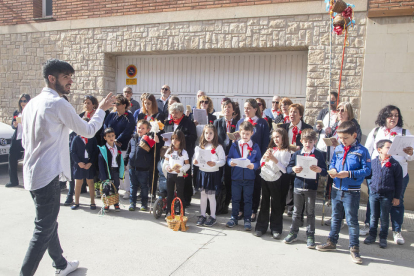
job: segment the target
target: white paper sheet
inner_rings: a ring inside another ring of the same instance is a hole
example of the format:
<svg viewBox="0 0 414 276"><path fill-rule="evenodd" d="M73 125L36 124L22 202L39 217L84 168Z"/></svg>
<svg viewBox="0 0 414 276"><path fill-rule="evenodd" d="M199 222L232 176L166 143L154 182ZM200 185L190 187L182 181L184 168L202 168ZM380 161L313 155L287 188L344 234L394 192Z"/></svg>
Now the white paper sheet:
<svg viewBox="0 0 414 276"><path fill-rule="evenodd" d="M251 164L250 160L246 158L232 158L231 161L232 162L236 163L237 165L235 166L243 168L247 168L247 166Z"/></svg>
<svg viewBox="0 0 414 276"><path fill-rule="evenodd" d="M313 157L307 156L297 155L296 166L301 167L304 169L299 173L296 174L296 176L301 177L307 179L316 179L316 177L317 173L311 170L310 167L313 165L317 165L317 159Z"/></svg>
<svg viewBox="0 0 414 276"><path fill-rule="evenodd" d="M164 138L167 138L168 140L169 141L165 141L164 146L170 146L171 144L171 139L173 132L166 132L168 133L164 133L160 135Z"/></svg>
<svg viewBox="0 0 414 276"><path fill-rule="evenodd" d="M410 135L411 136L396 136L394 139L389 151L388 152L389 155L396 155L403 156L407 156L407 155L403 150L404 148L409 147L413 147L414 143L414 136Z"/></svg>
<svg viewBox="0 0 414 276"><path fill-rule="evenodd" d="M204 109L193 109L193 119L197 121L199 125L206 125L208 122L207 111Z"/></svg>
<svg viewBox="0 0 414 276"><path fill-rule="evenodd" d="M211 150L200 149L199 147L198 152L197 162L199 163L194 165L197 166L201 168L205 168L210 166L206 163L209 161L211 161L212 157Z"/></svg>

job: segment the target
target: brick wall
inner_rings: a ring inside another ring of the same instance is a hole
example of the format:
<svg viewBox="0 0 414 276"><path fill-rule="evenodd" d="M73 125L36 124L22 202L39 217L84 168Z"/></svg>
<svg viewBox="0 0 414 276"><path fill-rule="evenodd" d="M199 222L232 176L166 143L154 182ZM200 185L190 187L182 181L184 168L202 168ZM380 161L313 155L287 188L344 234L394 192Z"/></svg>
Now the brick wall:
<svg viewBox="0 0 414 276"><path fill-rule="evenodd" d="M172 11L190 10L212 8L229 7L255 5L289 2L316 1L318 0L53 0L53 19L48 20L68 20L100 17L130 15L133 14L152 13ZM0 25L5 25L24 24L36 22L35 18L41 17L41 8L42 0L5 0L0 2Z"/></svg>
<svg viewBox="0 0 414 276"><path fill-rule="evenodd" d="M414 0L369 0L368 4L369 8L368 17L374 17L393 16L397 16L414 15Z"/></svg>

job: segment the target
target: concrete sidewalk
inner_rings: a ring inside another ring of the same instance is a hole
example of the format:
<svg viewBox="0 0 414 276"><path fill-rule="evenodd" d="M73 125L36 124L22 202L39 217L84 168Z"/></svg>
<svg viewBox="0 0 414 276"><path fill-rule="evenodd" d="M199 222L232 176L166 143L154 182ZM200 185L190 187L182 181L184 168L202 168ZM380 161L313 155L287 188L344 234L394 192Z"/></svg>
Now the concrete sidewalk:
<svg viewBox="0 0 414 276"><path fill-rule="evenodd" d="M377 274L414 275L414 235L412 227L412 213L407 214L407 226L402 233L407 243L402 246L395 245L390 234L388 249L379 249L378 244L368 246L363 244L364 237L360 238L361 254L364 260L362 265L353 264L348 251L348 230L346 226L342 229L337 252L324 253L306 248L305 228L301 228L298 241L290 245L284 244L282 240L273 240L269 232L261 238L254 237L251 232L245 232L242 225L230 230L224 226L230 215L218 215L218 224L211 228L200 228L195 226L199 210L199 199L194 199L191 207L187 209L189 218L189 232L174 232L167 228L165 220L161 218L157 220L148 212L128 212L128 201L121 199L121 212L116 213L112 210L104 216L98 216L99 210L89 210L89 198L82 193L80 209L74 211L62 204L59 219L59 235L64 254L68 260L76 259L80 261L80 268L70 275L155 275L309 275L331 274L340 275L372 275ZM29 193L20 186L16 188L4 188L8 181L7 166L0 166L0 231L1 235L0 268L0 276L18 275L25 254L32 235L35 210ZM317 243L326 242L330 227L320 225L322 203L318 201L316 239ZM46 252L35 275L53 275L52 261ZM291 218L285 216L283 238L288 234ZM360 218L365 213L361 205ZM65 194L61 194L61 201L65 200ZM101 201L97 199L97 205L101 206Z"/></svg>

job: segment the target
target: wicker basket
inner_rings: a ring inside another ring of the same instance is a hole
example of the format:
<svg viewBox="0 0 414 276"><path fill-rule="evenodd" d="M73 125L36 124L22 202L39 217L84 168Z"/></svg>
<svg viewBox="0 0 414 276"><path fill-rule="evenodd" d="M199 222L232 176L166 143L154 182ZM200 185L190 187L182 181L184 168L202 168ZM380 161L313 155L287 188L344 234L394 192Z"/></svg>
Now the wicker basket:
<svg viewBox="0 0 414 276"><path fill-rule="evenodd" d="M103 186L102 183L100 187L101 195L102 193L101 199L104 205L105 206L109 206L114 205L119 203L119 194L113 182L111 182L112 187L113 186L115 192L116 193L108 196L106 196L103 192Z"/></svg>
<svg viewBox="0 0 414 276"><path fill-rule="evenodd" d="M347 8L347 4L343 1L342 0L338 0L333 4L332 11L337 13L341 13Z"/></svg>
<svg viewBox="0 0 414 276"><path fill-rule="evenodd" d="M333 21L333 25L336 26L344 26L345 22L345 21L344 17L340 14L336 15Z"/></svg>
<svg viewBox="0 0 414 276"><path fill-rule="evenodd" d="M187 231L188 227L186 226L187 220L188 222L188 217L184 216L183 211L183 205L181 199L177 197L176 196L172 202L171 209L171 215L166 218L167 224L169 228L174 230L175 231L176 231L180 230L184 232ZM174 205L176 200L179 200L180 204L180 215L175 215Z"/></svg>

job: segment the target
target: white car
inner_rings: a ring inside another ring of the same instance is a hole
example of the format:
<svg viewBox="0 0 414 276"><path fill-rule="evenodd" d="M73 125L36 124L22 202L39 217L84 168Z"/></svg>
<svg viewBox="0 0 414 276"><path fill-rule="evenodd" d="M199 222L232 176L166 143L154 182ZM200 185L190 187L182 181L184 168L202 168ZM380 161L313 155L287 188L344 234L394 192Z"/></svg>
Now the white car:
<svg viewBox="0 0 414 276"><path fill-rule="evenodd" d="M10 125L0 122L0 165L3 164L8 164L8 159L9 151L11 143L11 139L15 131Z"/></svg>

